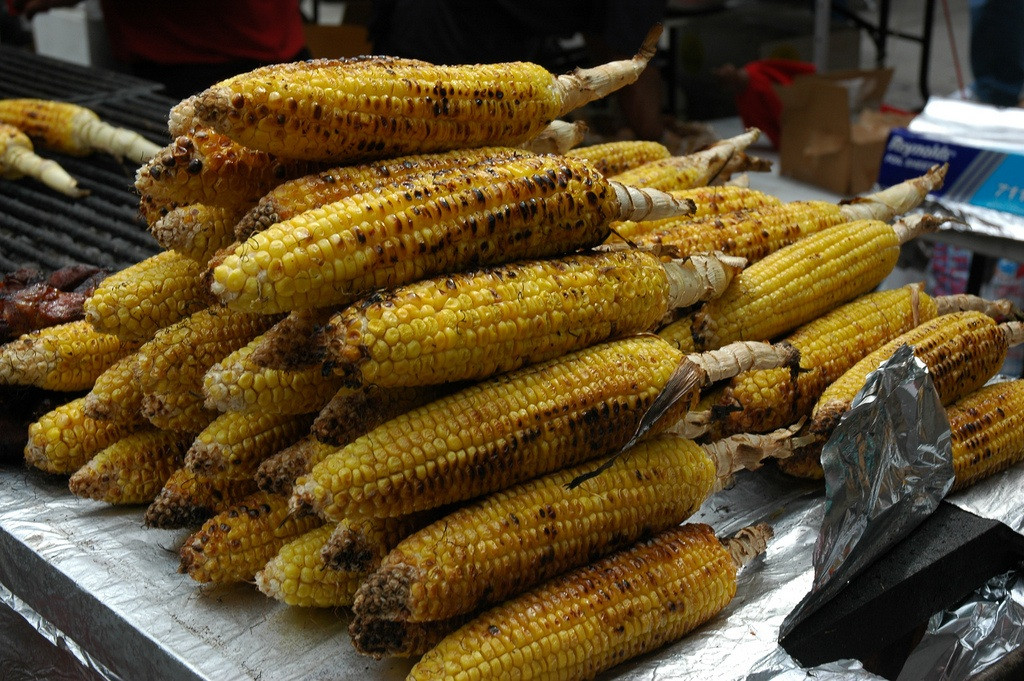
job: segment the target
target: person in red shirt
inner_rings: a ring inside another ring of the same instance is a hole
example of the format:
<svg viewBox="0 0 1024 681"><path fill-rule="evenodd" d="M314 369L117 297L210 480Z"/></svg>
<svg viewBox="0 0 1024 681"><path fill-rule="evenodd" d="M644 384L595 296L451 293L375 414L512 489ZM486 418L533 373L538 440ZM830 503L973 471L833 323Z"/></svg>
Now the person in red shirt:
<svg viewBox="0 0 1024 681"><path fill-rule="evenodd" d="M164 0L149 2L134 0L101 0L105 24L114 57L135 74L163 84L170 95L183 98L228 77L266 64L309 59L298 0ZM81 0L8 0L9 9L29 17L55 7L65 7L77 4Z"/></svg>

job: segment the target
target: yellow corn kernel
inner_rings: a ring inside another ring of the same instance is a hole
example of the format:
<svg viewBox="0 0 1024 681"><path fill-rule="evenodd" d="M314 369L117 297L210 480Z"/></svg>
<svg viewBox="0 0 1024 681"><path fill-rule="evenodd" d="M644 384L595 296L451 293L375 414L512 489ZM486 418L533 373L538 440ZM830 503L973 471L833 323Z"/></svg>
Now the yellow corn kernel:
<svg viewBox="0 0 1024 681"><path fill-rule="evenodd" d="M37 139L49 148L71 155L84 155L96 152L103 152L141 164L155 154L159 147L133 131L112 126L104 122L90 109L67 102L37 99L0 99L0 123L5 123L21 129L30 137Z"/></svg>
<svg viewBox="0 0 1024 681"><path fill-rule="evenodd" d="M77 180L65 171L57 162L43 158L35 153L31 140L20 129L0 121L0 178L14 180L27 176L38 180L52 189L75 198L85 196L88 192L77 186Z"/></svg>
<svg viewBox="0 0 1024 681"><path fill-rule="evenodd" d="M335 167L281 183L269 192L239 220L235 230L235 238L241 242L254 234L309 210L322 207L360 193L404 182L417 181L435 173L450 173L480 162L519 158L533 155L526 151L512 147L482 147L477 149L461 149L448 152L407 156L362 164Z"/></svg>
<svg viewBox="0 0 1024 681"><path fill-rule="evenodd" d="M472 165L463 174L444 180L424 180L396 188L359 194L301 214L253 235L229 253L222 253L211 261L211 291L223 302L234 308L271 312L349 303L363 293L479 264L495 264L523 258L556 255L599 243L607 234L611 220L655 218L688 213L693 206L652 190L644 192L609 182L577 158L536 156Z"/></svg>
<svg viewBox="0 0 1024 681"><path fill-rule="evenodd" d="M85 397L83 410L88 417L99 420L122 422L134 422L141 419L142 392L137 376L138 352L124 356L113 364L97 377L90 391Z"/></svg>
<svg viewBox="0 0 1024 681"><path fill-rule="evenodd" d="M650 35L635 58L555 77L538 65L520 62L503 64L439 66L417 61L382 57L313 61L264 67L216 84L197 96L192 107L198 120L252 148L295 158L346 161L493 144L515 146L538 134L553 119L635 81L655 51L658 31Z"/></svg>
<svg viewBox="0 0 1024 681"><path fill-rule="evenodd" d="M99 331L113 334L125 340L142 341L151 338L158 329L173 323L205 307L200 265L195 261L172 251L164 251L106 278L84 302L85 319Z"/></svg>
<svg viewBox="0 0 1024 681"><path fill-rule="evenodd" d="M794 361L795 353L761 345L731 347L718 353L686 357L655 336L640 336L606 343L492 378L390 420L327 457L296 483L292 501L297 508L308 507L334 521L353 514L387 517L433 508L508 487L516 482L617 451L631 438L644 413L673 377L675 403L653 427L651 435L685 409L703 385L754 367L777 366Z"/></svg>
<svg viewBox="0 0 1024 681"><path fill-rule="evenodd" d="M670 151L663 145L657 142L637 140L616 141L581 147L567 151L566 155L584 159L590 162L596 170L606 176L613 176L649 162L667 158L671 156Z"/></svg>
<svg viewBox="0 0 1024 681"><path fill-rule="evenodd" d="M199 525L212 516L231 507L248 495L257 491L255 483L251 476L236 478L219 475L199 474L183 467L173 471L144 514L145 526L166 529L174 529Z"/></svg>
<svg viewBox="0 0 1024 681"><path fill-rule="evenodd" d="M228 412L216 418L203 431L198 434L188 450L185 459L185 466L194 471L209 474L220 474L232 477L241 477L253 474L262 461L278 451L295 443L308 430L313 418L312 414L299 415L279 414L255 410L243 412Z"/></svg>
<svg viewBox="0 0 1024 681"><path fill-rule="evenodd" d="M695 347L699 350L715 348L736 340L747 339L756 340L773 338L815 318L877 286L895 266L901 244L935 225L928 219L920 219L897 229L881 221L869 220L846 223L808 236L777 251L752 265L738 275L724 295L703 305L693 316L691 331Z"/></svg>
<svg viewBox="0 0 1024 681"><path fill-rule="evenodd" d="M75 391L90 388L100 374L119 359L131 352L137 347L136 343L126 342L113 335L96 331L87 321L79 320L32 331L0 347L0 385L32 385L46 390Z"/></svg>
<svg viewBox="0 0 1024 681"><path fill-rule="evenodd" d="M224 308L209 308L198 312L157 332L153 339L144 344L138 351L138 377L143 394L142 409L143 415L158 427L179 430L198 430L207 425L214 415L203 408L202 388L204 375L211 366L233 351L243 346L278 320L272 317L235 312Z"/></svg>
<svg viewBox="0 0 1024 681"><path fill-rule="evenodd" d="M947 415L950 420L953 463L955 478L953 491L962 489L1018 463L1024 456L1024 440L1020 436L1024 423L1024 380L1016 380L986 386L961 398L947 408Z"/></svg>
<svg viewBox="0 0 1024 681"><path fill-rule="evenodd" d="M196 203L227 207L243 213L257 203L261 197L283 180L305 175L316 170L316 165L292 159L277 158L270 154L247 148L216 132L200 129L177 137L138 170L135 186L141 198L140 205L149 223L153 224L161 215L174 208Z"/></svg>
<svg viewBox="0 0 1024 681"><path fill-rule="evenodd" d="M255 480L260 490L290 496L295 480L299 477L308 473L314 465L337 450L336 446L322 443L312 436L306 436L294 444L270 456L260 464L255 474Z"/></svg>
<svg viewBox="0 0 1024 681"><path fill-rule="evenodd" d="M253 581L255 575L287 543L320 526L323 522L313 516L297 516L289 513L286 496L256 492L205 522L201 528L187 538L181 547L179 572L188 574L197 582L232 583Z"/></svg>
<svg viewBox="0 0 1024 681"><path fill-rule="evenodd" d="M702 400L701 408L711 409L710 437L719 438L732 433L764 432L785 426L809 415L822 392L860 359L886 342L937 316L937 306L934 299L913 285L891 290L871 293L838 308L795 330L785 341L800 351L800 371L795 375L784 369L771 369L740 374Z"/></svg>
<svg viewBox="0 0 1024 681"><path fill-rule="evenodd" d="M524 678L548 678L563 681L591 678L620 662L676 640L717 614L735 596L737 569L764 549L770 532L766 527L750 528L724 546L707 525L684 525L578 570L566 574L485 613L441 641L412 668L409 680L445 678L456 681L509 678L513 673Z"/></svg>
<svg viewBox="0 0 1024 681"><path fill-rule="evenodd" d="M69 484L70 491L77 496L118 505L127 505L148 503L154 499L172 473L181 465L184 454L192 438L191 434L163 431L150 427L129 434L113 443L98 453L70 477Z"/></svg>
<svg viewBox="0 0 1024 681"><path fill-rule="evenodd" d="M325 569L320 554L324 544L330 537L334 527L328 524L308 532L283 546L255 577L257 586L265 595L293 606L306 607L341 607L351 605L354 594L364 574Z"/></svg>
<svg viewBox="0 0 1024 681"><path fill-rule="evenodd" d="M100 421L87 416L84 411L85 398L78 398L58 407L42 416L28 427L28 439L24 450L26 463L49 473L70 474L77 470L98 452L141 426L143 420L137 416L134 420L112 421Z"/></svg>
<svg viewBox="0 0 1024 681"><path fill-rule="evenodd" d="M361 586L353 603L356 616L422 622L450 618L511 597L540 582L679 524L695 512L714 489L717 474L713 460L693 441L665 435L639 444L599 475L570 490L567 484L594 467L587 465L566 469L494 494L454 512L400 542Z"/></svg>
<svg viewBox="0 0 1024 681"><path fill-rule="evenodd" d="M151 224L150 231L158 243L165 248L173 250L203 265L218 251L234 243L235 239L234 234L235 228L243 213L239 209L197 203L174 208Z"/></svg>
<svg viewBox="0 0 1024 681"><path fill-rule="evenodd" d="M685 190L708 185L721 173L727 161L755 141L759 136L759 131L752 129L736 137L721 141L705 150L682 156L673 157L652 161L615 175L610 178L626 185L659 189L664 191Z"/></svg>

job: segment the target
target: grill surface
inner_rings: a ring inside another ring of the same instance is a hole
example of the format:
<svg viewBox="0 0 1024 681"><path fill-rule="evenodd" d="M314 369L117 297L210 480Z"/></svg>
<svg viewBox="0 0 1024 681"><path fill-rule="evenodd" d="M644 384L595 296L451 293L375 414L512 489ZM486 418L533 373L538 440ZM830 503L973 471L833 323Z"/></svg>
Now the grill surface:
<svg viewBox="0 0 1024 681"><path fill-rule="evenodd" d="M29 178L13 181L0 179L0 271L10 271L22 267L57 268L79 262L117 270L160 251L138 214L138 198L133 186L136 166L98 153L85 157L70 157L37 147L36 152L59 163L91 194L79 200L64 196ZM79 66L0 45L0 98L28 97L69 101L90 107L106 122L134 130L161 146L169 141L166 125L168 111L177 101L162 94L160 85L124 74Z"/></svg>

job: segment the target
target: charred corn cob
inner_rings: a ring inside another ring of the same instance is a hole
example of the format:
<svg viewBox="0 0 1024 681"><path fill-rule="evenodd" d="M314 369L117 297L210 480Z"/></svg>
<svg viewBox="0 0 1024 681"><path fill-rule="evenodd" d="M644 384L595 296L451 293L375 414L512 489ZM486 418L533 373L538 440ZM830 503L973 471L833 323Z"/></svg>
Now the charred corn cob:
<svg viewBox="0 0 1024 681"><path fill-rule="evenodd" d="M416 386L482 378L559 356L615 336L649 331L670 312L722 294L735 273L743 268L744 260L698 256L691 260L663 262L652 254L633 250L616 253L571 256L553 260L523 262L491 269L421 281L364 299L336 314L323 332L326 366L352 385Z"/></svg>
<svg viewBox="0 0 1024 681"><path fill-rule="evenodd" d="M313 516L295 516L288 513L287 497L261 492L256 492L205 522L200 529L186 539L180 550L179 572L189 574L195 581L203 583L211 582L220 583L251 582L257 573L287 543L320 526L323 522Z"/></svg>
<svg viewBox="0 0 1024 681"><path fill-rule="evenodd" d="M408 679L501 679L516 673L523 678L588 679L620 662L679 638L717 614L735 596L737 569L764 551L772 530L763 525L743 530L734 538L720 543L709 526L692 524L671 529L650 540L561 577L481 615L439 643L414 666Z"/></svg>
<svg viewBox="0 0 1024 681"><path fill-rule="evenodd" d="M255 576L257 586L265 595L293 606L306 607L341 607L351 605L353 596L363 576L358 573L324 569L320 555L323 545L330 537L333 530L333 525L325 525L308 532L286 544Z"/></svg>
<svg viewBox="0 0 1024 681"><path fill-rule="evenodd" d="M197 119L250 147L294 158L342 161L495 144L516 146L536 135L553 119L635 81L655 52L659 30L649 35L635 58L555 77L538 65L522 63L458 66L440 66L385 57L314 61L265 67L220 83L199 94L193 104Z"/></svg>
<svg viewBox="0 0 1024 681"><path fill-rule="evenodd" d="M658 334L684 351L710 349L740 339L770 339L818 317L841 304L871 290L885 278L896 264L901 244L926 231L936 229L940 220L926 215L913 217L892 226L878 220L860 220L839 225L806 237L758 261L738 275L724 295L703 305L690 319L684 318L662 329Z"/></svg>
<svg viewBox="0 0 1024 681"><path fill-rule="evenodd" d="M314 465L336 451L336 446L322 443L312 436L306 436L294 444L285 448L269 457L259 465L255 475L255 480L260 490L290 496L295 479L310 471Z"/></svg>
<svg viewBox="0 0 1024 681"><path fill-rule="evenodd" d="M192 435L160 430L149 427L127 435L102 450L70 477L69 484L70 491L77 496L118 505L142 504L151 502L171 475L181 464Z"/></svg>
<svg viewBox="0 0 1024 681"><path fill-rule="evenodd" d="M113 335L96 331L87 321L78 320L30 332L11 342L0 346L0 385L31 385L48 390L65 391L78 391L91 387L98 376L119 359L135 349L137 344L124 341Z"/></svg>
<svg viewBox="0 0 1024 681"><path fill-rule="evenodd" d="M14 180L27 176L38 180L52 189L69 196L77 198L86 195L88 192L78 187L76 179L69 174L55 161L44 159L35 153L31 140L20 129L0 121L0 178Z"/></svg>
<svg viewBox="0 0 1024 681"><path fill-rule="evenodd" d="M420 183L395 190L360 194L305 213L256 234L233 251L211 260L211 291L230 307L270 312L345 303L366 292L480 264L502 263L521 258L555 255L598 243L607 235L611 220L653 218L689 212L694 207L656 191L643 192L607 181L580 160L553 156L537 156L473 166L456 179Z"/></svg>
<svg viewBox="0 0 1024 681"><path fill-rule="evenodd" d="M234 236L240 241L277 223L286 221L306 211L324 206L372 189L430 177L434 173L451 173L480 162L527 157L530 153L514 147L483 147L448 152L408 156L362 164L336 167L281 183L269 192L238 221Z"/></svg>
<svg viewBox="0 0 1024 681"><path fill-rule="evenodd" d="M138 354L138 367L140 386L143 393L142 410L144 416L160 428L183 430L200 430L212 420L212 415L204 414L202 395L203 376L212 365L229 353L243 346L272 325L277 320L272 317L235 312L222 308L210 308L198 312L156 333L153 339L142 346ZM194 427L205 419L199 429Z"/></svg>
<svg viewBox="0 0 1024 681"><path fill-rule="evenodd" d="M399 542L357 591L353 609L357 617L426 622L450 618L506 599L549 578L623 548L640 539L676 526L692 515L713 492L721 489L735 471L745 466L740 460L741 448L712 450L725 453L716 460L693 441L673 436L660 436L637 445L601 474L571 489L569 483L589 470L589 465L566 469L499 492L456 511Z"/></svg>
<svg viewBox="0 0 1024 681"><path fill-rule="evenodd" d="M151 224L165 212L176 207L197 203L226 207L243 212L253 206L269 191L284 180L302 176L318 170L316 165L301 161L276 157L267 153L247 148L216 132L201 129L178 137L162 149L138 170L135 186L141 198L140 204L147 219Z"/></svg>
<svg viewBox="0 0 1024 681"><path fill-rule="evenodd" d="M239 502L248 495L257 491L255 483L251 476L236 478L219 475L199 474L181 466L172 473L145 512L144 519L145 526L166 529L174 529L199 525L209 518Z"/></svg>
<svg viewBox="0 0 1024 681"><path fill-rule="evenodd" d="M367 572L377 567L381 561L399 542L438 518L442 514L433 510L394 518L381 518L359 517L344 519L337 524L330 538L324 545L321 552L324 566L329 569L356 572Z"/></svg>
<svg viewBox="0 0 1024 681"><path fill-rule="evenodd" d="M927 174L841 205L818 201L795 202L778 205L770 205L704 220L672 218L664 220L616 224L616 231L636 246L684 255L703 252L718 251L746 258L750 262L754 262L779 249L804 237L841 223L864 219L888 221L918 206L929 192L941 186L945 173L944 168L935 167ZM699 196L678 191L674 196L692 198L699 208ZM605 248L622 248L627 245L619 243Z"/></svg>
<svg viewBox="0 0 1024 681"><path fill-rule="evenodd" d="M294 311L245 346L232 353L210 368L204 380L204 391L209 408L236 411L257 407L282 413L305 413L318 410L326 404L341 386L341 380L326 374L321 370L322 352L312 340L317 330L329 320L332 310L328 309Z"/></svg>
<svg viewBox="0 0 1024 681"><path fill-rule="evenodd" d="M1015 321L997 325L991 317L975 311L965 311L939 316L889 341L859 361L826 388L814 408L808 431L826 440L865 382L867 376L904 344L912 346L917 357L929 368L933 382L943 404L948 404L984 385L1002 367L1008 347L1024 342L1024 324Z"/></svg>
<svg viewBox="0 0 1024 681"><path fill-rule="evenodd" d="M567 151L566 155L584 159L590 162L597 171L607 176L613 176L649 162L664 159L671 156L670 151L662 144L652 141L631 140L627 141L616 141L582 147Z"/></svg>
<svg viewBox="0 0 1024 681"><path fill-rule="evenodd" d="M772 369L741 374L704 398L699 409L710 409L709 437L718 438L735 432L760 432L785 426L807 416L823 391L857 361L887 341L936 316L937 303L915 284L897 289L872 293L840 307L797 329L785 341L800 350L801 370L796 376L785 370ZM705 434L702 430L686 433L695 436Z"/></svg>
<svg viewBox="0 0 1024 681"><path fill-rule="evenodd" d="M607 243L620 244L625 240L631 242L638 240L672 225L691 227L692 223L704 223L706 218L721 216L724 220L729 214L739 211L764 208L780 205L780 200L762 192L739 186L720 186L718 187L700 187L688 190L670 192L675 198L692 200L696 206L694 214L683 219L668 218L663 220L617 222L612 225L612 235L608 238Z"/></svg>
<svg viewBox="0 0 1024 681"><path fill-rule="evenodd" d="M423 655L435 646L445 637L472 619L472 615L463 615L449 620L420 623L416 622L360 618L352 618L349 627L349 634L354 647L361 654L380 659L386 657L418 657Z"/></svg>
<svg viewBox="0 0 1024 681"><path fill-rule="evenodd" d="M97 377L90 391L85 397L83 410L86 415L97 420L124 422L141 421L142 392L137 377L137 352L125 356L113 364Z"/></svg>
<svg viewBox="0 0 1024 681"><path fill-rule="evenodd" d="M222 474L232 477L240 477L253 474L262 461L278 451L295 443L308 431L313 418L313 414L297 415L283 415L256 410L245 412L228 412L218 417L197 436L186 453L185 466L197 472Z"/></svg>
<svg viewBox="0 0 1024 681"><path fill-rule="evenodd" d="M336 447L344 445L394 417L455 391L451 386L435 386L404 388L382 388L373 384L354 390L342 388L319 413L313 423L310 432L319 441Z"/></svg>
<svg viewBox="0 0 1024 681"><path fill-rule="evenodd" d="M343 379L324 372L318 363L294 368L284 368L261 366L252 360L256 344L260 342L258 338L236 350L211 366L204 375L202 381L202 390L207 408L223 411L238 411L261 409L280 414L301 414L315 411L323 407L342 386Z"/></svg>
<svg viewBox="0 0 1024 681"><path fill-rule="evenodd" d="M22 129L29 137L38 139L47 147L70 155L84 155L96 152L103 152L138 163L143 163L157 152L159 147L133 131L109 125L101 120L92 110L72 103L37 99L0 99L0 122Z"/></svg>
<svg viewBox="0 0 1024 681"><path fill-rule="evenodd" d="M50 473L69 474L76 471L98 452L142 425L140 416L133 421L99 421L84 414L84 398L77 398L45 414L29 426L28 437L24 452L27 464Z"/></svg>
<svg viewBox="0 0 1024 681"><path fill-rule="evenodd" d="M173 323L207 306L202 298L203 286L200 276L200 266L196 261L172 251L164 251L110 276L101 283L84 303L85 318L99 331L113 334L123 339L140 341L150 339L158 329Z"/></svg>
<svg viewBox="0 0 1024 681"><path fill-rule="evenodd" d="M663 220L644 233L636 233L651 222L621 223L636 225L637 229L626 229L624 236L630 243L615 243L605 247L617 249L639 247L679 255L719 251L746 258L752 263L788 244L792 243L805 236L844 222L838 205L820 201L808 201L774 205L730 213L701 220Z"/></svg>
<svg viewBox="0 0 1024 681"><path fill-rule="evenodd" d="M652 161L613 176L610 178L626 185L659 189L664 191L685 190L708 185L721 173L727 161L758 139L761 132L755 129L751 129L741 135L718 142L705 150L686 155Z"/></svg>
<svg viewBox="0 0 1024 681"><path fill-rule="evenodd" d="M989 301L969 295L930 297L915 284L903 288L869 294L813 321L794 331L786 340L801 352L801 371L795 378L787 372L775 370L749 372L736 377L720 389L705 396L696 410L689 412L684 419L694 427L680 431L691 437L707 434L714 439L736 432L757 432L777 428L809 416L823 391L858 361L884 343L937 316L960 310L979 310L988 315L1005 315L1009 310L1008 301Z"/></svg>
<svg viewBox="0 0 1024 681"><path fill-rule="evenodd" d="M352 513L385 517L433 508L507 487L517 482L621 449L635 432L645 411L672 380L672 405L663 421L689 406L690 398L706 384L756 366L778 366L796 361L792 350L756 344L734 346L716 353L685 358L655 336L643 336L609 342L488 380L392 419L324 459L296 484L292 499L296 508L309 507L327 518L338 520Z"/></svg>
<svg viewBox="0 0 1024 681"><path fill-rule="evenodd" d="M960 490L1021 461L1024 456L1024 439L1020 435L1024 426L1024 380L1016 380L986 386L961 398L946 409L950 424L954 474L955 478L953 491Z"/></svg>
<svg viewBox="0 0 1024 681"><path fill-rule="evenodd" d="M242 211L232 208L196 203L173 209L152 224L150 230L157 242L165 248L173 250L204 265L217 251L234 243L235 239L234 234L235 228L242 215Z"/></svg>

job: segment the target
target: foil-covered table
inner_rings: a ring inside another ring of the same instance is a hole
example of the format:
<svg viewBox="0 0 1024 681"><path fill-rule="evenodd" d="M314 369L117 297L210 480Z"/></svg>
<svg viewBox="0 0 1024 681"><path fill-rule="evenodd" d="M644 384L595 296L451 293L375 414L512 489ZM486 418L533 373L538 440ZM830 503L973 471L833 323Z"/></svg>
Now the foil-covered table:
<svg viewBox="0 0 1024 681"><path fill-rule="evenodd" d="M91 675L69 678L266 680L271 679L353 679L389 681L405 677L409 661L376 661L356 655L346 639L347 615L326 610L290 608L265 598L251 586L200 588L188 576L176 574L177 550L186 533L143 528L141 508L121 509L72 497L63 479L8 465L0 468L0 604L14 610L54 645L71 653ZM824 498L818 487L799 484L770 469L740 475L735 485L708 500L693 520L711 524L722 537L754 522L769 521L776 531L766 555L740 572L737 596L724 611L683 640L608 671L601 679L769 679L785 670L787 679L808 678L777 645L781 622L809 590L813 579L812 554L824 508ZM1024 466L1019 466L951 500L975 511L986 506L973 497L989 500L997 510L1010 506L1024 482ZM878 679L847 661L836 671L815 671L816 678ZM36 657L21 660L23 674L11 678L52 678Z"/></svg>

